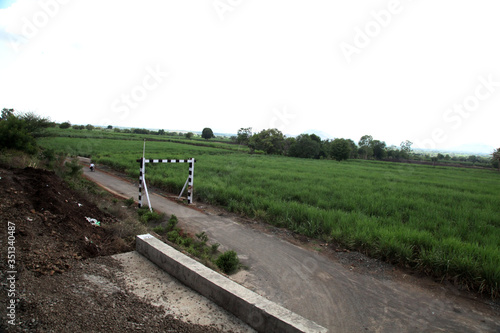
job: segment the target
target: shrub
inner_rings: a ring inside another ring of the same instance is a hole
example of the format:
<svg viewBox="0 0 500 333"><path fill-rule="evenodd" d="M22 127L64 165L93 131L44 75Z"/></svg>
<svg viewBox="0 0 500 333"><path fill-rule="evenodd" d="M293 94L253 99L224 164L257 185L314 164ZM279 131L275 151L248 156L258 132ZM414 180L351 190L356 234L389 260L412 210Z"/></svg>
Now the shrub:
<svg viewBox="0 0 500 333"><path fill-rule="evenodd" d="M134 198L130 197L132 198L127 199L124 201L125 205L130 207L131 206L133 205L135 201Z"/></svg>
<svg viewBox="0 0 500 333"><path fill-rule="evenodd" d="M215 243L211 245L211 249L212 253L216 254L215 253L217 252L220 245L219 243Z"/></svg>
<svg viewBox="0 0 500 333"><path fill-rule="evenodd" d="M191 247L193 244L193 239L189 237L185 237L182 242L182 245L185 247Z"/></svg>
<svg viewBox="0 0 500 333"><path fill-rule="evenodd" d="M140 218L141 222L145 223L149 223L151 221L158 221L162 219L161 215L154 211L149 211L141 216Z"/></svg>
<svg viewBox="0 0 500 333"><path fill-rule="evenodd" d="M167 233L167 239L172 242L175 243L177 243L177 241L180 237L178 230L173 230Z"/></svg>
<svg viewBox="0 0 500 333"><path fill-rule="evenodd" d="M59 127L59 128L63 129L67 129L71 127L71 124L68 122L64 122L60 124Z"/></svg>
<svg viewBox="0 0 500 333"><path fill-rule="evenodd" d="M14 149L18 150L23 151L29 154L33 154L37 152L38 148L37 144L34 137L28 132L27 125L26 121L17 117L11 114L8 118L0 120L0 147L10 149Z"/></svg>
<svg viewBox="0 0 500 333"><path fill-rule="evenodd" d="M208 237L204 231L203 232L196 234L195 234L200 241L204 243L206 243L208 239Z"/></svg>
<svg viewBox="0 0 500 333"><path fill-rule="evenodd" d="M65 175L71 177L76 177L81 175L82 173L82 165L80 165L77 159L73 159L69 162L66 162L65 165Z"/></svg>
<svg viewBox="0 0 500 333"><path fill-rule="evenodd" d="M137 213L139 216L140 217L147 213L148 211L149 213L149 207L145 206L142 207L137 210Z"/></svg>
<svg viewBox="0 0 500 333"><path fill-rule="evenodd" d="M239 260L236 252L232 250L229 250L220 255L217 259L215 263L224 273L229 274L236 270L238 268L239 264Z"/></svg>
<svg viewBox="0 0 500 333"><path fill-rule="evenodd" d="M164 234L166 231L166 229L159 225L160 226L157 226L154 228L153 229L154 232L160 235Z"/></svg>
<svg viewBox="0 0 500 333"><path fill-rule="evenodd" d="M172 214L168 222L166 229L169 231L174 230L178 222L178 220L176 216Z"/></svg>
<svg viewBox="0 0 500 333"><path fill-rule="evenodd" d="M154 211L149 211L151 210L147 207L141 207L141 208L137 210L138 216L139 214L139 219L142 223L146 224L150 222L151 221L159 221L163 218L163 214L160 214Z"/></svg>

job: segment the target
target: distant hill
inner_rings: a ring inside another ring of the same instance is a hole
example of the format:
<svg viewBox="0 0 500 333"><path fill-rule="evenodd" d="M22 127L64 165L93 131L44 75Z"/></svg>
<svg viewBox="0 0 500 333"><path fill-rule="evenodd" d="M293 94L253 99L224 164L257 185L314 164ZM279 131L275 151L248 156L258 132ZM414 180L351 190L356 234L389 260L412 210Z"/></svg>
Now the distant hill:
<svg viewBox="0 0 500 333"><path fill-rule="evenodd" d="M474 144L464 144L448 150L454 152L460 153L479 154L483 155L487 154L491 154L496 148L492 146L484 144L476 143L472 143Z"/></svg>
<svg viewBox="0 0 500 333"><path fill-rule="evenodd" d="M318 130L311 129L303 132L305 134L314 134L320 137L322 140L331 139L333 138L333 136L325 132Z"/></svg>

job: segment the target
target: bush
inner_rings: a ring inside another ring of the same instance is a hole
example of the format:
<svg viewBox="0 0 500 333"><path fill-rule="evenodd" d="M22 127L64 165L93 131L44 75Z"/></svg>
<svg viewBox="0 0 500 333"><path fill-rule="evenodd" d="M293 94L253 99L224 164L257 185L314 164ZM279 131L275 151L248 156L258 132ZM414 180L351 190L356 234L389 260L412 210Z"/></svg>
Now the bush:
<svg viewBox="0 0 500 333"><path fill-rule="evenodd" d="M217 259L215 263L224 273L229 274L236 270L238 268L239 264L239 260L236 252L232 250L229 250L220 255Z"/></svg>
<svg viewBox="0 0 500 333"><path fill-rule="evenodd" d="M205 231L200 232L202 233L194 234L196 235L198 239L200 239L201 242L206 243L208 241L208 237L205 232Z"/></svg>
<svg viewBox="0 0 500 333"><path fill-rule="evenodd" d="M138 216L139 214L139 219L143 224L147 224L151 221L159 221L163 218L163 214L160 214L154 211L150 211L149 207L142 207L137 210Z"/></svg>
<svg viewBox="0 0 500 333"><path fill-rule="evenodd" d="M130 197L132 198L127 199L124 201L125 205L130 207L131 206L133 205L135 201L134 198Z"/></svg>
<svg viewBox="0 0 500 333"><path fill-rule="evenodd" d="M65 175L71 177L76 177L81 175L82 173L82 165L80 165L77 159L74 159L70 161L65 163Z"/></svg>
<svg viewBox="0 0 500 333"><path fill-rule="evenodd" d="M174 243L178 243L177 242L180 237L180 235L178 231L178 230L173 230L167 233L167 239L172 242Z"/></svg>
<svg viewBox="0 0 500 333"><path fill-rule="evenodd" d="M142 222L145 224L149 223L151 221L160 221L162 218L162 216L156 212L154 211L149 211L145 213L140 217L141 222Z"/></svg>
<svg viewBox="0 0 500 333"><path fill-rule="evenodd" d="M157 226L154 228L153 229L154 232L160 235L164 234L166 231L165 227L164 229L160 224L159 226Z"/></svg>
<svg viewBox="0 0 500 333"><path fill-rule="evenodd" d="M168 222L166 229L169 231L174 230L178 222L177 217L175 215L171 215L171 216Z"/></svg>
<svg viewBox="0 0 500 333"><path fill-rule="evenodd" d="M10 149L20 150L29 154L33 154L37 152L38 148L37 144L34 137L28 132L27 127L26 121L17 117L11 114L7 119L0 119L0 147Z"/></svg>
<svg viewBox="0 0 500 333"><path fill-rule="evenodd" d="M212 253L216 254L215 253L217 252L220 245L219 243L215 243L211 245L211 249Z"/></svg>

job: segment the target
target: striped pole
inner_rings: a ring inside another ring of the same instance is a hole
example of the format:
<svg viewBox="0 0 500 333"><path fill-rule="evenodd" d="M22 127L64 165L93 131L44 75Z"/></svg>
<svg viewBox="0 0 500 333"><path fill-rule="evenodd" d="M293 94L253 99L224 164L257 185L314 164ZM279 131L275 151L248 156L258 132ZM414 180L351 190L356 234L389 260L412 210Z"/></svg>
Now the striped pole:
<svg viewBox="0 0 500 333"><path fill-rule="evenodd" d="M139 160L140 164L139 183L139 190L138 203L138 207L141 208L142 206L142 192L143 176L143 172L145 164L144 163L144 158L142 158Z"/></svg>
<svg viewBox="0 0 500 333"><path fill-rule="evenodd" d="M191 157L188 161L189 165L188 187L188 194L187 199L188 197L188 204L191 204L193 201L193 188L194 168L194 163L196 161L192 158Z"/></svg>

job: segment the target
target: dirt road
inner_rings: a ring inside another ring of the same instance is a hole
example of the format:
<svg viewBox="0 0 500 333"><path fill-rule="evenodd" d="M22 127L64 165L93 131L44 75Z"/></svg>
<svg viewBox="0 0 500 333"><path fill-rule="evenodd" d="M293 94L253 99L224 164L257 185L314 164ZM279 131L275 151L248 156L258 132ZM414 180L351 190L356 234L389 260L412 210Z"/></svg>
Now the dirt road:
<svg viewBox="0 0 500 333"><path fill-rule="evenodd" d="M150 202L155 209L179 217L179 227L195 232L205 231L211 240L221 244L221 249L227 248L235 250L248 269L233 276L234 280L275 302L335 332L500 332L500 307L494 303L434 282L427 278L415 277L393 267L365 257L358 253L336 252L327 246L304 239L300 242L287 231L266 227L256 223L240 223L237 218L210 212L210 207L199 207L195 210L152 193ZM122 196L137 198L137 185L100 171L91 173L85 170L86 176Z"/></svg>

